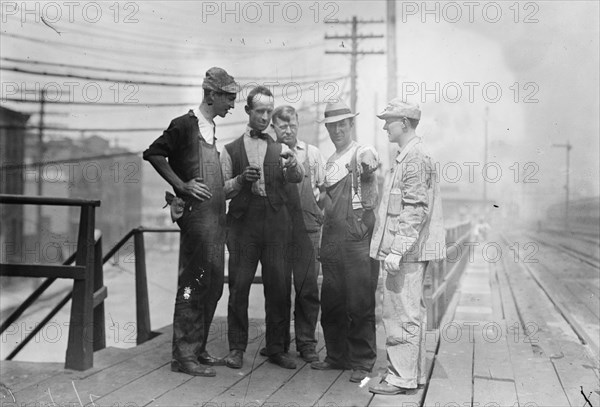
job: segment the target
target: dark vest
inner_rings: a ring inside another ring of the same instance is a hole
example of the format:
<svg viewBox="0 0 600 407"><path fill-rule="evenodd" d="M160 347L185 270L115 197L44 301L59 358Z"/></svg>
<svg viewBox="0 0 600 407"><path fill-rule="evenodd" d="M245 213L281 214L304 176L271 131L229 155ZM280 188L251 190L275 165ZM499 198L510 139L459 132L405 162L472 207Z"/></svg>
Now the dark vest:
<svg viewBox="0 0 600 407"><path fill-rule="evenodd" d="M265 181L265 188L268 200L273 209L277 212L288 200L288 193L281 163L280 154L282 150L281 145L268 137L267 140L267 148L263 164L263 173ZM225 148L231 158L233 167L232 178L242 174L244 170L249 164L244 143L244 135L234 141L226 145ZM248 205L253 194L251 190L251 183L244 181L241 191L234 197L230 200L228 214L236 218L241 218L246 212Z"/></svg>

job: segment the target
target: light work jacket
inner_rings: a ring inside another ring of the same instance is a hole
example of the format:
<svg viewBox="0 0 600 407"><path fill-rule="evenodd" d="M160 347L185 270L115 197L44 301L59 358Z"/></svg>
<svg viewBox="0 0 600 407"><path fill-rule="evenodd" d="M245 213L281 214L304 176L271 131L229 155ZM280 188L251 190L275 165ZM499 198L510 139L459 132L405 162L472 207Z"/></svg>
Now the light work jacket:
<svg viewBox="0 0 600 407"><path fill-rule="evenodd" d="M377 260L384 260L388 253L401 254L403 262L410 262L440 260L446 257L445 238L438 174L431 157L425 152L420 137L414 137L397 156L390 171L386 175L381 202L379 208L370 248L370 256Z"/></svg>

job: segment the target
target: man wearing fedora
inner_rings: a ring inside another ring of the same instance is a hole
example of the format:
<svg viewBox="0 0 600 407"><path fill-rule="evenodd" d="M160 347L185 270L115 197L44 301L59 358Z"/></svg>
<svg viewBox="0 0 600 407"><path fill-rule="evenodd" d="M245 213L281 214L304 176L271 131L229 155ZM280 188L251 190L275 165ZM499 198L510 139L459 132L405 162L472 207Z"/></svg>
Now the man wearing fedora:
<svg viewBox="0 0 600 407"><path fill-rule="evenodd" d="M378 156L373 147L359 144L351 139L355 115L343 101L326 105L323 121L336 150L326 163L325 186L326 190L325 207L325 217L320 252L323 274L321 297L321 321L326 345L327 355L324 361L311 363L311 367L318 370L341 369L352 369L350 381L359 383L371 372L376 360L375 292L377 287L378 267L369 257L369 246L375 219L373 211L377 201L377 181L375 172L379 165Z"/></svg>
<svg viewBox="0 0 600 407"><path fill-rule="evenodd" d="M176 196L167 192L167 201L171 206L171 217L181 228L180 241L178 283L174 314L171 370L195 376L215 376L215 370L210 365L223 365L225 361L212 357L206 350L207 339L218 301L222 295L224 278L225 208L225 196L219 162L219 154L215 145L215 124L213 120L216 116L225 117L229 110L233 108L239 86L225 70L214 66L207 71L203 83L204 97L199 107L173 120L161 136L152 143L142 155L173 188Z"/></svg>
<svg viewBox="0 0 600 407"><path fill-rule="evenodd" d="M389 141L399 146L400 150L384 183L382 199L371 244L371 257L382 262L384 273L383 321L386 333L386 346L388 365L386 375L380 383L370 386L369 391L376 394L392 395L401 394L426 383L425 356L426 309L423 297L423 280L428 262L442 260L445 256L445 233L443 224L441 199L434 162L423 146L422 141L415 131L421 117L419 105L397 98L392 100L378 117L386 122L382 128L387 131Z"/></svg>

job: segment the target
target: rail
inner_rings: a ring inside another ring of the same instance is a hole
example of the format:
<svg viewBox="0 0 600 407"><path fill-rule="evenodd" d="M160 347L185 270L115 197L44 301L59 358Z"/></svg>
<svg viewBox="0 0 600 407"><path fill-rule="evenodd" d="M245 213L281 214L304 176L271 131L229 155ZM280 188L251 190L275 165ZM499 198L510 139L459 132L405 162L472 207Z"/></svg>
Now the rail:
<svg viewBox="0 0 600 407"><path fill-rule="evenodd" d="M79 223L76 253L62 265L32 264L16 264L0 263L0 276L47 278L8 318L2 325L0 332L4 332L57 278L73 279L73 289L28 336L7 358L12 359L50 319L72 298L72 303L70 317L68 341L66 354L65 369L84 370L93 367L93 351L105 348L104 300L107 295L107 290L103 283L102 267L99 260L101 256L101 238L95 239L94 233L95 225L95 208L100 206L100 201L95 200L45 197L0 194L0 204L67 206L77 206L81 208ZM74 259L75 265L71 265Z"/></svg>
<svg viewBox="0 0 600 407"><path fill-rule="evenodd" d="M470 222L466 222L447 228L446 229L446 258L441 261L433 261L429 262L425 283L424 291L425 301L427 305L427 317L428 325L427 329L433 329L438 328L441 320L444 315L455 292L459 280L465 267L468 257L468 246L465 250L465 243L470 239L472 226Z"/></svg>

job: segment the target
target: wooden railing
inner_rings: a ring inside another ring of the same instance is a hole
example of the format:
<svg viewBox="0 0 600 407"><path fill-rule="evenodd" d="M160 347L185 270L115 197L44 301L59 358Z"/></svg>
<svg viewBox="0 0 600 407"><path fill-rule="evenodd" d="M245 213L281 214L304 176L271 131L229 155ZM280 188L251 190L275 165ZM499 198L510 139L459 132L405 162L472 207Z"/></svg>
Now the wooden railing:
<svg viewBox="0 0 600 407"><path fill-rule="evenodd" d="M438 328L441 320L445 313L452 298L469 256L468 252L470 248L465 246L471 235L471 222L467 222L446 228L446 257L443 261L429 262L426 277L424 293L427 306L427 319L428 325L427 329L433 329Z"/></svg>
<svg viewBox="0 0 600 407"><path fill-rule="evenodd" d="M77 206L81 208L76 253L62 265L46 264L8 264L0 263L0 275L25 277L48 278L2 324L0 332L4 332L57 278L73 279L73 289L28 336L7 358L12 359L18 352L68 301L72 300L65 368L77 370L85 370L93 366L93 351L105 348L104 301L107 295L107 290L103 283L103 276L101 262L101 239L95 240L94 234L95 222L95 208L100 206L100 201L94 200L13 195L0 194L0 204L33 205L66 206ZM75 266L70 265L75 260Z"/></svg>

